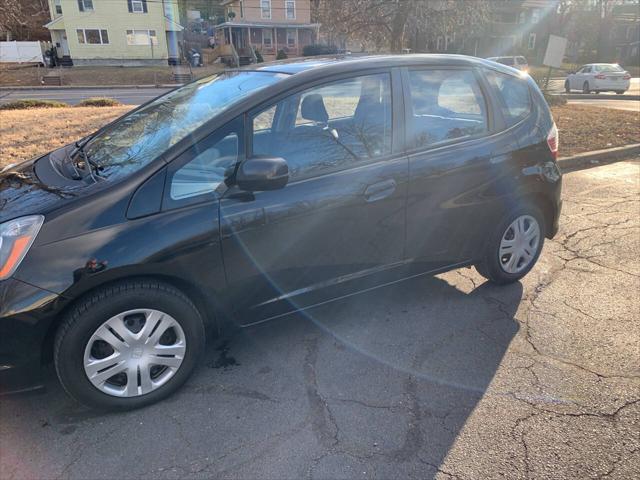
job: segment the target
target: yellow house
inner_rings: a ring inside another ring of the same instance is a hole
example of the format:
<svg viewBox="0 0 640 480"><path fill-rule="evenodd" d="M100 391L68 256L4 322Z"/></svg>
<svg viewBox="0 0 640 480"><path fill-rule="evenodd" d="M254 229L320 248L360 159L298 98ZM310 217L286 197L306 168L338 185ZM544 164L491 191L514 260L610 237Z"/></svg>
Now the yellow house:
<svg viewBox="0 0 640 480"><path fill-rule="evenodd" d="M304 46L315 43L319 24L311 24L311 0L224 0L220 3L226 8L226 22L216 26L216 38L218 44L232 44L239 53L251 47L260 51L267 61L272 58L279 50L283 50L288 56L297 56L302 55Z"/></svg>
<svg viewBox="0 0 640 480"><path fill-rule="evenodd" d="M64 65L141 65L174 63L180 58L179 39L183 28L179 23L178 0L48 0L52 19L46 26L50 31L60 62Z"/></svg>

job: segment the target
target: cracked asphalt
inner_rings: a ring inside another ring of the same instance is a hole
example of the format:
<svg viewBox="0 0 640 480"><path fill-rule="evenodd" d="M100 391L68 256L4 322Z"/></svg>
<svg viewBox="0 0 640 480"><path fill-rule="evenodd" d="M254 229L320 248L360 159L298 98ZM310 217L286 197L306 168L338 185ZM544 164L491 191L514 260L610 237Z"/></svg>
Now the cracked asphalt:
<svg viewBox="0 0 640 480"><path fill-rule="evenodd" d="M520 283L505 287L491 286L471 268L414 280L352 298L213 341L201 367L180 392L164 402L142 410L121 414L100 414L70 402L50 372L46 392L0 399L0 478L52 478L385 478L534 479L640 478L640 163L637 159L565 174L564 209L559 236L547 242L537 267Z"/></svg>

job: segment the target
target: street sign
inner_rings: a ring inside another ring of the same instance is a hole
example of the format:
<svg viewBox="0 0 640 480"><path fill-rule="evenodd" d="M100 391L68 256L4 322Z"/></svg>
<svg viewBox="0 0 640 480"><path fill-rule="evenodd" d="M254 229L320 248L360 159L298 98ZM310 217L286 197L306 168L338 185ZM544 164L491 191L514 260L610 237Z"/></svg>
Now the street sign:
<svg viewBox="0 0 640 480"><path fill-rule="evenodd" d="M546 52L543 61L543 65L555 68L561 68L566 48L567 42L566 38L554 35L550 35L549 38Z"/></svg>

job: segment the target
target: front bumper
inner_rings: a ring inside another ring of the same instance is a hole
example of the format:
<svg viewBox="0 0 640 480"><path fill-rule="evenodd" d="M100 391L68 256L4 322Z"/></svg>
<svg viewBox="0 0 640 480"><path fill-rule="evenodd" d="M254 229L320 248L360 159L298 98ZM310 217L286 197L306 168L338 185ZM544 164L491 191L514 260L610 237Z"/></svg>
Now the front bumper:
<svg viewBox="0 0 640 480"><path fill-rule="evenodd" d="M36 388L42 385L41 371L43 347L50 326L59 305L59 295L52 293L15 279L8 279L0 283L0 393L8 393Z"/></svg>

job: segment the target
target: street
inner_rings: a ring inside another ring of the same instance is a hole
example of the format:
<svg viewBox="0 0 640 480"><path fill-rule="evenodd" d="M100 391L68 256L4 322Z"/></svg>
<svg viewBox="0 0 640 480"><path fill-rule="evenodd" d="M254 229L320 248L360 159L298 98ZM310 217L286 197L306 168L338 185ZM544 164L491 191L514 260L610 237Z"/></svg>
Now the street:
<svg viewBox="0 0 640 480"><path fill-rule="evenodd" d="M560 93L564 92L564 87L565 77L556 77L550 79L549 86L549 90L553 93ZM630 79L630 85L629 89L625 93L625 95L636 95L640 94L640 77L635 77ZM615 92L603 92L599 95L611 95L616 96ZM580 93L577 89L571 92L574 93Z"/></svg>
<svg viewBox="0 0 640 480"><path fill-rule="evenodd" d="M508 479L640 478L640 370L638 361L640 301L640 163L637 159L565 174L560 234L546 244L539 263L523 282L504 287L489 285L472 268L454 271L432 278L419 278L329 304L301 314L212 340L204 362L184 387L167 401L134 412L106 414L88 410L71 402L49 371L46 392L0 398L0 479L41 478L411 478Z"/></svg>
<svg viewBox="0 0 640 480"><path fill-rule="evenodd" d="M0 104L21 99L55 100L74 105L85 99L93 97L107 97L115 99L124 104L135 105L144 103L170 90L169 88L107 88L103 89L97 88L79 88L69 89L38 87L38 89L12 90L4 90L0 91Z"/></svg>
<svg viewBox="0 0 640 480"><path fill-rule="evenodd" d="M640 101L634 100L627 100L587 99L583 100L577 99L575 100L569 100L568 103L573 104L594 107L606 108L631 111L640 112Z"/></svg>

